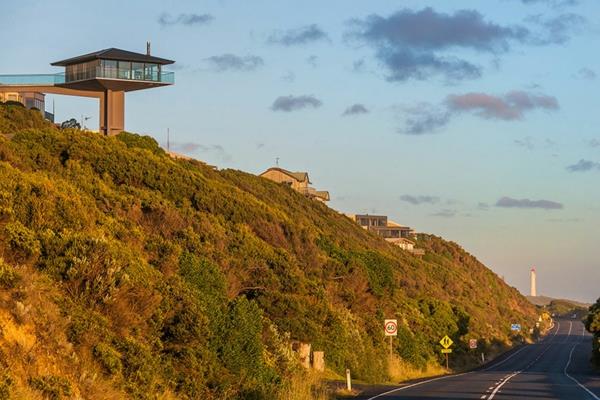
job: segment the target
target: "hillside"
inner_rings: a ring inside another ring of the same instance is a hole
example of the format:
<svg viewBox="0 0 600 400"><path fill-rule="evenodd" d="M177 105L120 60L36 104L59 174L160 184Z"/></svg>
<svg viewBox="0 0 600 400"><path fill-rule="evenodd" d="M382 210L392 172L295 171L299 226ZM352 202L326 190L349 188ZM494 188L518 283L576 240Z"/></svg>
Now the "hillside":
<svg viewBox="0 0 600 400"><path fill-rule="evenodd" d="M0 398L33 398L156 399L288 398L286 394L299 391L296 378L302 374L289 343L292 339L311 343L314 350L324 350L327 367L337 374L350 367L355 377L372 382L390 380L388 345L382 333L383 318L398 318L401 323L393 352L405 370L420 371L440 363L438 340L447 333L457 343L452 360L458 368L472 361L465 344L469 337L481 338L482 351L491 352L511 344L510 322L531 326L536 319L535 307L458 245L430 235L419 235L418 243L427 253L421 260L363 230L340 213L272 182L235 170L216 171L197 161L170 159L152 138L126 133L108 138L75 130L59 131L22 107L0 106L0 155L0 347Z"/></svg>

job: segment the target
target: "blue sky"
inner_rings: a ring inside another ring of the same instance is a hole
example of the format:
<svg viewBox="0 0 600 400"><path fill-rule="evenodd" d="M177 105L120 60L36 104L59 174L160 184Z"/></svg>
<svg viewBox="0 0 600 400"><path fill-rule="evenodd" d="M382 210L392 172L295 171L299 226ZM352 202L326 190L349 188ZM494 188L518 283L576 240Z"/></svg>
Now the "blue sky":
<svg viewBox="0 0 600 400"><path fill-rule="evenodd" d="M192 1L24 1L2 4L0 35L15 39L3 42L0 73L32 73L59 72L49 62L108 47L144 52L147 39L152 42L153 54L176 60L176 86L127 94L126 129L150 135L165 144L167 127L175 149L223 168L235 168L257 174L273 164L277 156L283 168L308 171L316 188L330 190L332 207L343 212L387 214L396 221L456 241L515 286L526 293L530 266L538 267L539 293L590 301L599 296L600 253L596 235L600 224L600 116L596 94L600 81L600 56L597 51L599 3L593 0L403 1ZM98 124L97 101L48 95L49 105L54 99L58 121L86 115L92 128ZM352 116L342 113L354 105Z"/></svg>

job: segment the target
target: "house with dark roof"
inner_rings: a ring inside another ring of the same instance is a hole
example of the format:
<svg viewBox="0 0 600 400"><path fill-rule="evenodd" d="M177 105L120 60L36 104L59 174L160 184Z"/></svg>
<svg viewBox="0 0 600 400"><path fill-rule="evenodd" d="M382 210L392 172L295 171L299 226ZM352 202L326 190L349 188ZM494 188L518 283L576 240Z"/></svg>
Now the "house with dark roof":
<svg viewBox="0 0 600 400"><path fill-rule="evenodd" d="M99 99L100 111L100 131L107 135L116 135L125 129L125 92L168 86L174 84L174 73L163 70L164 65L174 64L174 61L154 56L150 54L150 44L147 43L146 54L138 53L114 48L110 48L66 59L52 63L52 66L64 67L64 72L52 74L18 75L0 75L0 93L32 93L68 95L95 98Z"/></svg>
<svg viewBox="0 0 600 400"><path fill-rule="evenodd" d="M308 197L319 201L326 202L330 200L329 191L319 191L310 186L311 183L307 172L293 172L277 167L272 167L263 172L259 176L273 181L279 183L287 185L298 192L303 194Z"/></svg>

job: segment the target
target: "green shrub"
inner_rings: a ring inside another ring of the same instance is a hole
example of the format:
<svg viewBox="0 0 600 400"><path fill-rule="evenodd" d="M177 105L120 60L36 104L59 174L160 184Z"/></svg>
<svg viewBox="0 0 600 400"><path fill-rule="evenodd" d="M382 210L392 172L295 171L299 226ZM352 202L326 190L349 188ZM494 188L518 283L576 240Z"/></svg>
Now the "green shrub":
<svg viewBox="0 0 600 400"><path fill-rule="evenodd" d="M0 375L0 400L8 400L12 397L10 395L11 389L13 385L13 380L9 373L8 374L7 372Z"/></svg>
<svg viewBox="0 0 600 400"><path fill-rule="evenodd" d="M10 289L14 288L20 279L20 275L15 271L14 267L11 266L5 263L3 259L0 258L0 287L4 289Z"/></svg>
<svg viewBox="0 0 600 400"><path fill-rule="evenodd" d="M30 378L28 383L32 388L42 392L45 397L51 400L59 400L65 397L71 396L72 393L71 384L66 378L58 376L49 375Z"/></svg>
<svg viewBox="0 0 600 400"><path fill-rule="evenodd" d="M116 374L120 374L122 370L121 354L109 345L105 343L99 343L94 347L93 352L94 355L98 360L107 372L112 375Z"/></svg>
<svg viewBox="0 0 600 400"><path fill-rule="evenodd" d="M6 224L4 231L8 238L8 244L11 249L25 257L29 257L38 254L40 250L40 246L39 242L36 238L35 233L17 221Z"/></svg>

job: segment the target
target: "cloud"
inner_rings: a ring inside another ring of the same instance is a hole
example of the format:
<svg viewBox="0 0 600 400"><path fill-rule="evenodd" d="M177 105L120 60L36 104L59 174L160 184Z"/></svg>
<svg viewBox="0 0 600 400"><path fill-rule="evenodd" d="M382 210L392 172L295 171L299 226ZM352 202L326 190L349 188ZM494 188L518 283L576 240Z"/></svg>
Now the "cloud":
<svg viewBox="0 0 600 400"><path fill-rule="evenodd" d="M522 91L513 91L501 96L496 96L483 93L469 93L461 95L451 95L447 97L446 103L450 111L455 112L473 112L480 117L490 119L513 120L519 120L523 118L525 112L537 109L556 110L560 107L555 97L544 95L537 95Z"/></svg>
<svg viewBox="0 0 600 400"><path fill-rule="evenodd" d="M361 114L365 114L369 113L369 111L363 104L357 103L346 108L342 115L345 116L357 115Z"/></svg>
<svg viewBox="0 0 600 400"><path fill-rule="evenodd" d="M404 108L404 112L407 117L405 120L405 127L397 130L400 133L411 135L420 135L432 133L445 126L448 124L451 118L451 114L448 110L441 107L436 107L428 103L420 103L412 107Z"/></svg>
<svg viewBox="0 0 600 400"><path fill-rule="evenodd" d="M595 138L588 140L587 143L588 146L593 148L600 147L600 140L599 140Z"/></svg>
<svg viewBox="0 0 600 400"><path fill-rule="evenodd" d="M539 109L550 111L554 111L560 108L558 101L555 97L541 94L536 94L524 91L512 91L503 95L492 95L484 93L469 93L458 95L449 95L438 107L427 103L420 103L414 106L402 108L404 116L404 127L397 130L401 133L412 135L419 135L433 133L448 124L455 115L463 113L470 113L485 119L496 119L508 121L520 120L524 118L525 113ZM527 142L515 141L515 143L527 146Z"/></svg>
<svg viewBox="0 0 600 400"><path fill-rule="evenodd" d="M564 208L563 204L557 202L546 200L517 199L509 197L501 197L496 203L496 207L507 208L535 209L533 208L551 210L562 209Z"/></svg>
<svg viewBox="0 0 600 400"><path fill-rule="evenodd" d="M438 217L450 218L456 216L457 212L456 210L448 209L444 209L432 214L429 215L433 216Z"/></svg>
<svg viewBox="0 0 600 400"><path fill-rule="evenodd" d="M563 44L570 40L572 33L584 24L586 20L582 16L571 13L563 14L549 19L545 19L540 15L531 16L527 20L536 25L541 29L541 31L529 39L529 43L533 45Z"/></svg>
<svg viewBox="0 0 600 400"><path fill-rule="evenodd" d="M541 4L548 5L552 7L574 6L575 5L579 4L579 0L519 0L524 4Z"/></svg>
<svg viewBox="0 0 600 400"><path fill-rule="evenodd" d="M205 25L213 21L214 17L209 14L205 14L183 13L177 16L173 16L168 13L163 13L158 17L158 22L162 27L177 25L191 26L200 25Z"/></svg>
<svg viewBox="0 0 600 400"><path fill-rule="evenodd" d="M355 19L350 22L351 30L345 37L366 43L375 49L376 57L388 69L387 81L403 81L411 78L421 80L437 75L453 80L476 78L481 75L481 68L465 60L440 53L461 48L479 52L500 53L508 50L512 41L525 42L530 34L529 30L520 26L502 26L485 20L479 12L472 10L460 10L452 14L440 13L429 7L418 11L404 9L385 17L374 14L364 19Z"/></svg>
<svg viewBox="0 0 600 400"><path fill-rule="evenodd" d="M588 68L582 68L573 76L577 79L586 80L592 80L596 79L597 75L595 71Z"/></svg>
<svg viewBox="0 0 600 400"><path fill-rule="evenodd" d="M295 73L292 71L287 71L284 75L280 76L283 81L288 82L290 83L295 81L296 77Z"/></svg>
<svg viewBox="0 0 600 400"><path fill-rule="evenodd" d="M311 24L303 27L282 31L275 32L269 36L267 42L271 44L277 44L285 46L290 46L303 45L314 42L329 40L327 33L322 30L317 24Z"/></svg>
<svg viewBox="0 0 600 400"><path fill-rule="evenodd" d="M264 65L264 61L261 57L253 55L239 56L227 53L227 54L212 56L205 59L217 72L232 71L252 71Z"/></svg>
<svg viewBox="0 0 600 400"><path fill-rule="evenodd" d="M587 160L583 159L580 159L576 164L570 165L565 168L570 172L585 172L593 170L600 170L600 163Z"/></svg>
<svg viewBox="0 0 600 400"><path fill-rule="evenodd" d="M216 156L223 161L231 161L232 157L225 151L224 147L218 144L208 145L201 144L192 142L186 142L184 143L176 143L172 144L172 148L179 152L190 154L199 152L202 153L212 153Z"/></svg>
<svg viewBox="0 0 600 400"><path fill-rule="evenodd" d="M322 102L314 96L310 95L306 95L296 96L291 95L287 96L281 96L276 99L270 108L274 111L279 111L288 112L295 111L307 108L318 108L322 106Z"/></svg>
<svg viewBox="0 0 600 400"><path fill-rule="evenodd" d="M514 140L514 143L518 146L523 147L529 150L533 150L535 147L535 145L532 138L528 136L522 139L520 139Z"/></svg>
<svg viewBox="0 0 600 400"><path fill-rule="evenodd" d="M316 68L318 65L318 58L316 55L312 55L308 57L307 56L306 62L311 66L314 68Z"/></svg>
<svg viewBox="0 0 600 400"><path fill-rule="evenodd" d="M547 20L541 16L533 16L525 20L532 26L533 30L524 25L501 25L485 19L483 15L474 10L458 10L452 14L439 12L430 7L419 10L405 8L387 16L373 14L361 19L354 19L349 22L350 27L344 37L349 41L356 41L361 44L366 44L374 50L375 57L386 69L386 80L395 82L412 79L423 80L438 76L450 81L455 81L479 78L482 74L482 67L466 59L468 54L465 50L474 53L486 53L491 55L497 64L499 54L509 51L514 44L539 46L564 43L570 38L572 30L581 24L584 20L581 16L574 14L563 14Z"/></svg>
<svg viewBox="0 0 600 400"><path fill-rule="evenodd" d="M400 195L400 200L407 202L414 205L429 204L434 204L439 203L440 199L440 198L436 196L422 195L402 195L401 197Z"/></svg>

